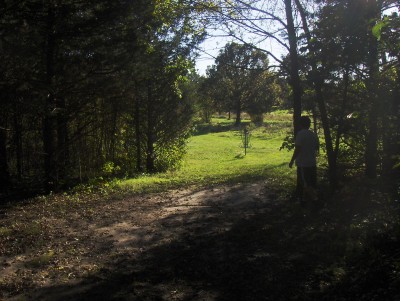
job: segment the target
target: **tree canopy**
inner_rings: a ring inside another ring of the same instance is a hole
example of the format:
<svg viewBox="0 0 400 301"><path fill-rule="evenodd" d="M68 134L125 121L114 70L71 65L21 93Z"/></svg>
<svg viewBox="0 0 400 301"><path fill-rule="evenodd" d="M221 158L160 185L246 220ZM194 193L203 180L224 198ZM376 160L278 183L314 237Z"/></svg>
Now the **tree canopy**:
<svg viewBox="0 0 400 301"><path fill-rule="evenodd" d="M229 43L220 52L216 60L216 64L208 70L209 84L216 98L217 105L226 111L233 110L236 114L236 125L240 124L242 110L253 116L261 115L269 110L274 103L277 89L279 89L278 85L274 82L274 75L268 71L268 59L266 54L248 45L233 43ZM219 89L213 89L213 85L217 85Z"/></svg>

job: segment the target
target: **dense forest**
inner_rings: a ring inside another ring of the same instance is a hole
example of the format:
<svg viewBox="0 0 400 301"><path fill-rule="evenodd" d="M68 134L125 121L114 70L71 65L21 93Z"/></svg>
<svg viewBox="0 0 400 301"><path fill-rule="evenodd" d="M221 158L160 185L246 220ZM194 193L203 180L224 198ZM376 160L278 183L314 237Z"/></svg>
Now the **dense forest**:
<svg viewBox="0 0 400 301"><path fill-rule="evenodd" d="M321 130L329 180L333 188L342 176L362 173L373 179L379 176L398 177L400 158L400 32L399 1L389 0L303 1L299 0L255 1L238 0L230 1L193 1L185 0L163 1L75 1L39 0L7 1L0 3L0 53L2 62L0 76L0 183L2 191L17 187L52 190L102 175L129 176L177 168L185 152L186 142L197 120L209 121L213 113L229 112L234 115L236 126L240 125L242 112L249 113L254 123L262 122L263 114L275 108L285 108L293 111L294 132L283 141L283 147L292 147L300 116L305 110L313 116L315 130ZM222 48L206 75L197 75L195 68L196 57L201 54L198 46L218 28L232 39ZM270 39L284 51L280 56L262 43Z"/></svg>

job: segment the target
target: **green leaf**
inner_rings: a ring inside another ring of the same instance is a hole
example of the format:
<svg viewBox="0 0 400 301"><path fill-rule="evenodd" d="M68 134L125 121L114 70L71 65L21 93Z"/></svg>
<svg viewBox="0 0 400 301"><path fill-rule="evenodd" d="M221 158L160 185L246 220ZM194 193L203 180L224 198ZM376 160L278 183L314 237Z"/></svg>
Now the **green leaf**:
<svg viewBox="0 0 400 301"><path fill-rule="evenodd" d="M381 38L381 34L382 30L388 23L386 17L384 20L380 21L372 28L372 32L374 36L378 39L378 42Z"/></svg>

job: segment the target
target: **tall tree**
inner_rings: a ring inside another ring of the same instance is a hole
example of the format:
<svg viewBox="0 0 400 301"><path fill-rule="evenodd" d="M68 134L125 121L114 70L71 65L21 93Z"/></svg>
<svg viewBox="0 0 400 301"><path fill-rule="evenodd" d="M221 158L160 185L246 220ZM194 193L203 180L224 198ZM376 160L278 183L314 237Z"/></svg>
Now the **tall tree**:
<svg viewBox="0 0 400 301"><path fill-rule="evenodd" d="M296 28L294 22L292 0L284 0L286 19L287 36L289 41L289 51L290 65L289 63L290 75L289 82L292 88L293 102L293 111L294 133L295 135L301 128L299 121L301 116L302 108L302 90L299 72L298 51L298 38L296 32Z"/></svg>
<svg viewBox="0 0 400 301"><path fill-rule="evenodd" d="M383 6L383 0L378 0L376 1L368 1L366 4L367 8L367 12L366 16L368 21L367 27L368 33L368 56L366 61L368 69L368 77L367 84L369 107L369 113L368 118L369 118L366 150L365 154L366 166L366 173L368 177L373 178L377 177L378 151L378 122L380 110L379 91L379 72L379 63L378 42L373 34L372 29L381 18L381 14Z"/></svg>
<svg viewBox="0 0 400 301"><path fill-rule="evenodd" d="M218 56L216 60L215 76L214 80L218 80L220 87L227 87L226 91L230 92L224 96L230 100L230 105L234 110L236 114L236 119L235 124L239 125L241 121L241 114L243 110L247 110L251 108L253 112L257 111L262 114L266 107L264 103L268 100L268 86L263 87L262 94L256 93L259 91L253 88L266 75L268 67L268 62L266 54L258 50L254 50L252 46L233 43L228 43Z"/></svg>
<svg viewBox="0 0 400 301"><path fill-rule="evenodd" d="M391 15L385 16L377 23L373 29L373 33L379 43L383 66L381 68L385 79L385 83L382 89L385 93L383 94L384 102L382 106L384 117L382 121L382 126L384 130L383 141L383 163L382 161L383 173L387 176L398 175L400 168L400 122L399 118L400 114L400 46L398 42L400 39L400 21L399 12L393 12ZM398 10L400 10L400 3L397 3Z"/></svg>

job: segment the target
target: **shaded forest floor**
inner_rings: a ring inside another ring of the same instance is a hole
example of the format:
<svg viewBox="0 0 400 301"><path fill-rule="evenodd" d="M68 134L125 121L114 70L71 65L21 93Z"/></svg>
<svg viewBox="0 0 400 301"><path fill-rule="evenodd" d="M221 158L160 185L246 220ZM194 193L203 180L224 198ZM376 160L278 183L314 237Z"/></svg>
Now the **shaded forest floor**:
<svg viewBox="0 0 400 301"><path fill-rule="evenodd" d="M370 187L362 187L343 190L333 197L326 196L318 203L304 207L290 200L286 192L275 189L273 183L264 182L219 186L212 188L179 190L126 197L66 200L61 195L39 199L33 202L0 208L0 300L238 300L400 300L400 252L399 201Z"/></svg>

